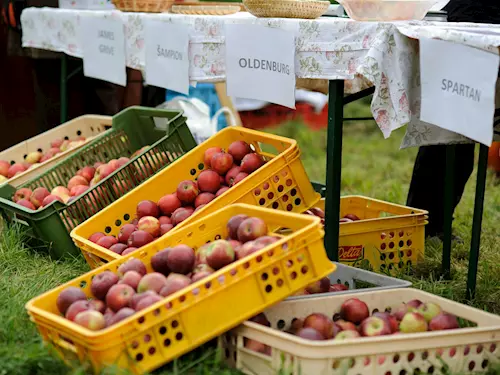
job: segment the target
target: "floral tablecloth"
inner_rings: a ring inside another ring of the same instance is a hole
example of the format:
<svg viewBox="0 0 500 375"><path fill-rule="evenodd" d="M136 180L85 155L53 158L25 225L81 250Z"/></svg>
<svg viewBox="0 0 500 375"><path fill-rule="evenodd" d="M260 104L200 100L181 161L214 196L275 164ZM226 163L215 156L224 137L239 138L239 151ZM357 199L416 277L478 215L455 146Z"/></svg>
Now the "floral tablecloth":
<svg viewBox="0 0 500 375"><path fill-rule="evenodd" d="M230 16L192 16L169 14L124 13L117 11L81 11L47 8L29 8L22 12L23 46L62 52L75 57L83 57L79 31L79 22L82 17L115 17L123 20L126 40L126 63L128 67L143 70L145 58L144 25L147 18L161 19L166 22L186 24L190 26L190 81L219 81L225 79L225 23L254 23L287 30L296 35L296 77L301 78L326 79L345 79L346 93L354 93L374 85L375 92L371 105L373 115L384 136L389 137L392 131L404 125L409 125L401 147L406 147L430 144L468 142L464 137L418 120L421 100L420 91L418 39L422 37L442 39L493 51L500 45L500 26L472 24L457 24L434 22L415 22L373 23L355 22L348 19L327 17L314 20L280 19L258 19L245 12Z"/></svg>

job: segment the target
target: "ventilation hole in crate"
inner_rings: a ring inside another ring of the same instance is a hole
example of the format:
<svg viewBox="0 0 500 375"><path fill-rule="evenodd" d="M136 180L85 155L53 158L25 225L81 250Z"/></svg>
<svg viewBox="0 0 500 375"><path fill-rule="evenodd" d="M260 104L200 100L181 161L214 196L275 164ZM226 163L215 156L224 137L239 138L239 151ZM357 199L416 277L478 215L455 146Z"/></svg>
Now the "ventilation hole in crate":
<svg viewBox="0 0 500 375"><path fill-rule="evenodd" d="M383 241L387 236L386 233L381 233L380 236L380 237Z"/></svg>
<svg viewBox="0 0 500 375"><path fill-rule="evenodd" d="M250 263L249 262L245 262L243 265L244 270L245 269L248 269L250 265Z"/></svg>
<svg viewBox="0 0 500 375"><path fill-rule="evenodd" d="M389 244L389 248L392 249L394 248L394 242L390 242Z"/></svg>
<svg viewBox="0 0 500 375"><path fill-rule="evenodd" d="M410 250L408 250L406 254L407 254L407 257L411 257L412 255L412 251Z"/></svg>
<svg viewBox="0 0 500 375"><path fill-rule="evenodd" d="M261 190L258 188L254 190L254 194L255 196L259 196L261 194Z"/></svg>
<svg viewBox="0 0 500 375"><path fill-rule="evenodd" d="M267 196L268 196L268 199L273 199L274 197L274 193L273 192L269 192Z"/></svg>
<svg viewBox="0 0 500 375"><path fill-rule="evenodd" d="M175 336L177 341L181 341L183 337L183 334L180 332L178 332Z"/></svg>
<svg viewBox="0 0 500 375"><path fill-rule="evenodd" d="M387 249L386 248L386 244L384 243L383 243L380 245L380 249L383 250Z"/></svg>
<svg viewBox="0 0 500 375"><path fill-rule="evenodd" d="M228 358L230 357L230 354L229 349L226 348L225 351L225 357Z"/></svg>
<svg viewBox="0 0 500 375"><path fill-rule="evenodd" d="M283 202L287 202L289 198L288 195L284 195L282 198Z"/></svg>
<svg viewBox="0 0 500 375"><path fill-rule="evenodd" d="M273 181L276 183L280 182L279 181L279 176L277 175L273 177Z"/></svg>
<svg viewBox="0 0 500 375"><path fill-rule="evenodd" d="M386 269L386 265L385 264L381 264L380 267L380 271L384 271Z"/></svg>
<svg viewBox="0 0 500 375"><path fill-rule="evenodd" d="M261 276L261 278L264 282L265 281L268 279L268 275L267 273L263 273Z"/></svg>
<svg viewBox="0 0 500 375"><path fill-rule="evenodd" d="M150 347L148 350L149 355L154 355L156 351L155 347Z"/></svg>
<svg viewBox="0 0 500 375"><path fill-rule="evenodd" d="M296 194L297 196L297 191L294 187L294 189L292 189L290 193L293 198Z"/></svg>
<svg viewBox="0 0 500 375"><path fill-rule="evenodd" d="M277 190L279 191L277 192L281 192L279 193L283 192L284 188L283 185L279 185Z"/></svg>
<svg viewBox="0 0 500 375"><path fill-rule="evenodd" d="M204 284L205 288L206 289L210 289L211 287L211 282L208 282Z"/></svg>
<svg viewBox="0 0 500 375"><path fill-rule="evenodd" d="M277 323L277 327L279 330L283 330L284 329L286 324L284 320L282 319L280 319ZM293 319L296 320L296 318Z"/></svg>
<svg viewBox="0 0 500 375"><path fill-rule="evenodd" d="M165 306L166 309L168 310L172 309L173 306L171 302L168 302Z"/></svg>
<svg viewBox="0 0 500 375"><path fill-rule="evenodd" d="M492 354L496 349L496 344L491 344L489 350Z"/></svg>
<svg viewBox="0 0 500 375"><path fill-rule="evenodd" d="M111 231L111 227L107 226L105 229L105 233L108 233L108 235Z"/></svg>
<svg viewBox="0 0 500 375"><path fill-rule="evenodd" d="M182 303L186 300L186 296L184 295L179 298L179 302Z"/></svg>
<svg viewBox="0 0 500 375"><path fill-rule="evenodd" d="M138 361L139 362L143 360L143 355L142 353L138 353L135 358L137 362Z"/></svg>
<svg viewBox="0 0 500 375"><path fill-rule="evenodd" d="M282 287L284 282L283 281L282 279L278 279L276 283L276 284L278 287Z"/></svg>
<svg viewBox="0 0 500 375"><path fill-rule="evenodd" d="M482 345L478 345L476 349L477 354L479 354L483 351L483 347Z"/></svg>
<svg viewBox="0 0 500 375"><path fill-rule="evenodd" d="M421 355L423 360L426 360L427 359L429 355L427 351L423 351Z"/></svg>
<svg viewBox="0 0 500 375"><path fill-rule="evenodd" d="M133 341L131 345L131 346L133 349L137 349L139 347L139 343L137 341Z"/></svg>
<svg viewBox="0 0 500 375"><path fill-rule="evenodd" d="M297 278L297 274L294 270L290 275L291 279L294 280Z"/></svg>
<svg viewBox="0 0 500 375"><path fill-rule="evenodd" d="M217 278L217 279L219 283L219 284L223 285L225 281L225 277L226 276L222 275Z"/></svg>
<svg viewBox="0 0 500 375"><path fill-rule="evenodd" d="M387 371L384 375L392 375L392 372L391 371Z"/></svg>
<svg viewBox="0 0 500 375"><path fill-rule="evenodd" d="M164 346L166 347L170 346L171 342L171 340L167 338L167 339L164 340Z"/></svg>
<svg viewBox="0 0 500 375"><path fill-rule="evenodd" d="M286 265L287 269L288 268L292 267L294 263L293 260L287 260Z"/></svg>
<svg viewBox="0 0 500 375"><path fill-rule="evenodd" d="M399 241L399 246L400 248L404 247L404 241L400 240L402 241Z"/></svg>
<svg viewBox="0 0 500 375"><path fill-rule="evenodd" d="M410 260L407 261L407 266L411 267L412 265L412 261Z"/></svg>
<svg viewBox="0 0 500 375"><path fill-rule="evenodd" d="M456 348L451 348L449 352L449 356L452 357L454 357L456 354Z"/></svg>
<svg viewBox="0 0 500 375"><path fill-rule="evenodd" d="M398 264L398 266L400 269L403 268L404 264L403 260L402 262L401 260Z"/></svg>
<svg viewBox="0 0 500 375"><path fill-rule="evenodd" d="M415 356L416 355L412 352L410 352L407 357L408 362L412 362L414 360Z"/></svg>
<svg viewBox="0 0 500 375"><path fill-rule="evenodd" d="M125 221L128 221L130 219L130 215L129 214L125 214L123 217Z"/></svg>
<svg viewBox="0 0 500 375"><path fill-rule="evenodd" d="M195 296L197 296L199 294L200 290L199 288L196 288L192 290L192 294Z"/></svg>
<svg viewBox="0 0 500 375"><path fill-rule="evenodd" d="M274 267L272 271L273 275L277 275L281 272L280 271L278 267Z"/></svg>
<svg viewBox="0 0 500 375"><path fill-rule="evenodd" d="M143 339L144 342L147 343L151 341L151 336L148 334L146 334Z"/></svg>
<svg viewBox="0 0 500 375"><path fill-rule="evenodd" d="M392 239L394 238L395 234L394 232L390 232L389 234L389 238Z"/></svg>
<svg viewBox="0 0 500 375"><path fill-rule="evenodd" d="M290 204L288 204L286 208L288 212L289 211L292 211L293 210L293 206Z"/></svg>
<svg viewBox="0 0 500 375"><path fill-rule="evenodd" d="M377 363L380 365L384 364L386 360L386 357L384 356L379 356L377 360Z"/></svg>
<svg viewBox="0 0 500 375"><path fill-rule="evenodd" d="M404 369L402 369L399 373L399 375L406 375L407 373L408 372Z"/></svg>
<svg viewBox="0 0 500 375"><path fill-rule="evenodd" d="M393 270L394 268L394 264L390 263L392 264L389 264L388 268L389 270Z"/></svg>
<svg viewBox="0 0 500 375"><path fill-rule="evenodd" d="M145 317L141 317L138 319L138 323L141 324L145 322Z"/></svg>
<svg viewBox="0 0 500 375"><path fill-rule="evenodd" d="M163 326L161 327L160 327L159 331L160 335L162 335L166 334L167 330L168 329L164 326Z"/></svg>
<svg viewBox="0 0 500 375"><path fill-rule="evenodd" d="M287 179L286 182L286 186L288 186L288 187L292 185L293 183L292 179Z"/></svg>
<svg viewBox="0 0 500 375"><path fill-rule="evenodd" d="M266 285L265 290L268 294L269 293L272 291L272 286L270 285Z"/></svg>
<svg viewBox="0 0 500 375"><path fill-rule="evenodd" d="M198 163L198 168L201 172L204 168L204 164L202 163L201 163L199 165Z"/></svg>
<svg viewBox="0 0 500 375"><path fill-rule="evenodd" d="M390 260L394 259L394 253L392 252L390 253L389 254L389 259L392 259Z"/></svg>
<svg viewBox="0 0 500 375"><path fill-rule="evenodd" d="M267 253L268 256L271 257L274 255L274 250L269 250Z"/></svg>
<svg viewBox="0 0 500 375"><path fill-rule="evenodd" d="M222 238L221 235L217 234L214 239L216 240L220 240Z"/></svg>
<svg viewBox="0 0 500 375"><path fill-rule="evenodd" d="M470 347L468 346L467 345L464 349L464 355L468 355L470 352Z"/></svg>
<svg viewBox="0 0 500 375"><path fill-rule="evenodd" d="M296 198L294 202L297 206L301 204L301 199L300 198Z"/></svg>
<svg viewBox="0 0 500 375"><path fill-rule="evenodd" d="M272 207L274 209L278 209L279 205L278 202L273 202Z"/></svg>
<svg viewBox="0 0 500 375"><path fill-rule="evenodd" d="M300 254L296 257L298 258L296 258L299 263L303 261L305 257L304 258L304 254Z"/></svg>
<svg viewBox="0 0 500 375"><path fill-rule="evenodd" d="M24 154L23 157L23 159L26 159L27 158L27 154Z"/></svg>
<svg viewBox="0 0 500 375"><path fill-rule="evenodd" d="M256 257L256 262L258 263L262 262L263 259L262 256L261 257L260 255Z"/></svg>
<svg viewBox="0 0 500 375"><path fill-rule="evenodd" d="M304 265L301 269L302 274L306 274L308 271L308 266Z"/></svg>
<svg viewBox="0 0 500 375"><path fill-rule="evenodd" d="M488 359L487 361L486 359L482 361L481 366L483 369L486 369L488 365L489 361L488 363Z"/></svg>
<svg viewBox="0 0 500 375"><path fill-rule="evenodd" d="M282 249L286 251L287 249L288 251L288 243L286 242L282 244Z"/></svg>
<svg viewBox="0 0 500 375"><path fill-rule="evenodd" d="M475 366L475 362L474 361L470 361L468 367L471 372L473 370Z"/></svg>
<svg viewBox="0 0 500 375"><path fill-rule="evenodd" d="M385 254L381 254L380 256L380 260L383 261L386 259L386 255Z"/></svg>
<svg viewBox="0 0 500 375"><path fill-rule="evenodd" d="M116 220L115 222L115 226L120 227L122 224L121 220Z"/></svg>
<svg viewBox="0 0 500 375"><path fill-rule="evenodd" d="M407 246L411 246L412 245L412 241L411 240L407 240Z"/></svg>
<svg viewBox="0 0 500 375"><path fill-rule="evenodd" d="M372 315L378 312L380 311L378 310L380 309L376 308L372 310Z"/></svg>
<svg viewBox="0 0 500 375"><path fill-rule="evenodd" d="M178 321L177 320L173 320L171 324L172 328L174 329L178 327L179 325Z"/></svg>
<svg viewBox="0 0 500 375"><path fill-rule="evenodd" d="M395 354L397 355L394 355L393 360L394 363L397 363L398 362L400 358L399 354Z"/></svg>
<svg viewBox="0 0 500 375"><path fill-rule="evenodd" d="M390 307L386 307L384 310L385 312L390 313L392 312L392 308Z"/></svg>
<svg viewBox="0 0 500 375"><path fill-rule="evenodd" d="M237 273L237 269L235 268L230 270L230 274L231 276L235 276Z"/></svg>
<svg viewBox="0 0 500 375"><path fill-rule="evenodd" d="M268 190L270 186L270 184L266 182L266 183L263 184L263 186L264 190Z"/></svg>
<svg viewBox="0 0 500 375"><path fill-rule="evenodd" d="M84 279L83 281L81 281L79 285L81 286L79 287L83 289L87 287L87 283Z"/></svg>
<svg viewBox="0 0 500 375"><path fill-rule="evenodd" d="M266 202L264 198L261 198L259 201L259 203L261 206L265 204L265 202Z"/></svg>
<svg viewBox="0 0 500 375"><path fill-rule="evenodd" d="M194 168L190 170L190 173L193 177L196 173L196 168L195 170Z"/></svg>

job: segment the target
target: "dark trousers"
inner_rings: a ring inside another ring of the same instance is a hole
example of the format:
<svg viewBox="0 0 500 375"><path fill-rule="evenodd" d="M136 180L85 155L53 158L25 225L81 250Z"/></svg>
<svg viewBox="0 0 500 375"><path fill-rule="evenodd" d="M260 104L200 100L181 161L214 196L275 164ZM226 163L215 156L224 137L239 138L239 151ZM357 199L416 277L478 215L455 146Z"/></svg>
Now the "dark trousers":
<svg viewBox="0 0 500 375"><path fill-rule="evenodd" d="M446 146L442 145L426 146L420 147L415 163L407 201L408 206L426 210L429 212L429 223L426 228L426 233L429 237L443 233L444 221L444 199L445 183L446 161ZM454 189L453 210L458 204L463 194L465 186L473 170L474 160L474 144L466 144L464 145L456 145L455 161L453 165L454 173Z"/></svg>

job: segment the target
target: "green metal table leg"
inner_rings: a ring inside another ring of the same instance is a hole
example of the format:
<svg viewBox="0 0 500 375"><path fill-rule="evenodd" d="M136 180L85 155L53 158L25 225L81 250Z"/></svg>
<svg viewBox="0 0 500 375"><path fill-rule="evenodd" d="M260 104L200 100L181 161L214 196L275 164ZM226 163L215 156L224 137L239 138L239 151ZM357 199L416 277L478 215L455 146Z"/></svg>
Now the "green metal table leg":
<svg viewBox="0 0 500 375"><path fill-rule="evenodd" d="M445 279L451 279L451 261L452 239L452 224L453 218L454 194L454 183L455 175L454 171L455 157L455 145L448 145L446 148L446 163L444 201L444 230L442 262L442 274Z"/></svg>
<svg viewBox="0 0 500 375"><path fill-rule="evenodd" d="M68 81L67 65L68 59L66 54L62 54L61 59L61 65L60 88L60 120L61 124L67 121L68 106L67 95L67 79Z"/></svg>
<svg viewBox="0 0 500 375"><path fill-rule="evenodd" d="M481 144L480 149L477 176L476 190L472 230L471 245L469 259L468 275L466 296L468 300L472 300L475 296L480 245L481 231L483 212L488 158L488 147Z"/></svg>
<svg viewBox="0 0 500 375"><path fill-rule="evenodd" d="M340 199L341 181L342 147L343 125L343 114L344 80L329 80L329 90L327 144L326 192L325 211L325 246L329 259L333 261L338 261L339 225Z"/></svg>

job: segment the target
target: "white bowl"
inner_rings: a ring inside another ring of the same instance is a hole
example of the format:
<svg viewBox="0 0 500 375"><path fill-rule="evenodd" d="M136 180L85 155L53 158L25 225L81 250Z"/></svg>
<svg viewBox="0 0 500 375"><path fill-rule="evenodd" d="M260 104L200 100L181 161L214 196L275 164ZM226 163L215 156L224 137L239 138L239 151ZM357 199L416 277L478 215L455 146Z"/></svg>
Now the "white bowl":
<svg viewBox="0 0 500 375"><path fill-rule="evenodd" d="M430 9L438 3L438 0L337 0L344 8L349 17L358 21L390 21L413 20L422 20Z"/></svg>

